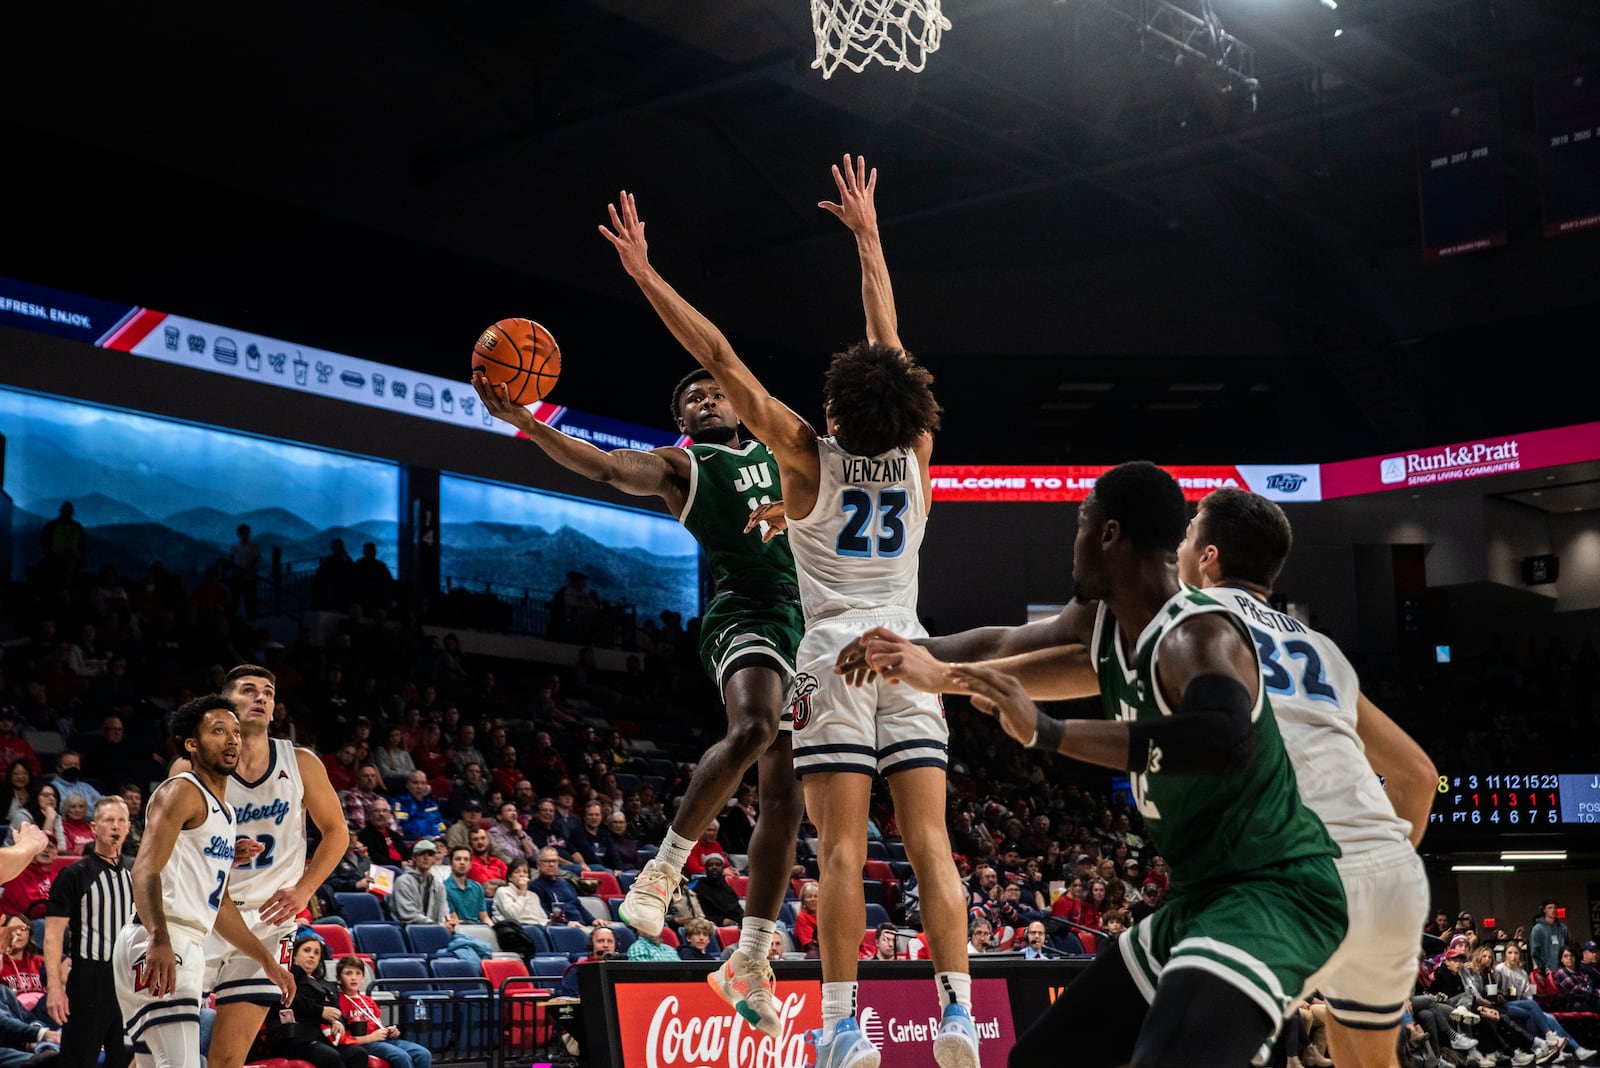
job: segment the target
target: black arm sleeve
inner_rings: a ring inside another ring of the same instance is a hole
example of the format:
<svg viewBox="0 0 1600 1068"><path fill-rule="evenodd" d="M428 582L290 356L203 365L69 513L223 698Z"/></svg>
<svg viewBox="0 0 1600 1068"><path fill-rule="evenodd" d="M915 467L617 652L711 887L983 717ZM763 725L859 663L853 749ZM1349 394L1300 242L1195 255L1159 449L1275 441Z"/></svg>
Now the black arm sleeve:
<svg viewBox="0 0 1600 1068"><path fill-rule="evenodd" d="M1247 689L1235 678L1219 675L1202 675L1190 681L1177 714L1157 720L1129 723L1129 771L1145 773L1236 775L1245 769L1256 751L1256 738L1251 717L1251 703Z"/></svg>

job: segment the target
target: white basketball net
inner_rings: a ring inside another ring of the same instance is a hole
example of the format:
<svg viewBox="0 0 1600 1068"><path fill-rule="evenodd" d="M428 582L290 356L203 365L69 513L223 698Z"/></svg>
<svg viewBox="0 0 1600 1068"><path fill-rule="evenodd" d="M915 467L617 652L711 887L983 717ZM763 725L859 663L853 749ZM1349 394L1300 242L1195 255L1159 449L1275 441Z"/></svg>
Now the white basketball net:
<svg viewBox="0 0 1600 1068"><path fill-rule="evenodd" d="M872 60L894 69L922 70L927 56L939 48L941 32L950 28L950 23L940 12L940 0L810 0L817 51L812 67L821 69L826 80L841 63L859 74Z"/></svg>

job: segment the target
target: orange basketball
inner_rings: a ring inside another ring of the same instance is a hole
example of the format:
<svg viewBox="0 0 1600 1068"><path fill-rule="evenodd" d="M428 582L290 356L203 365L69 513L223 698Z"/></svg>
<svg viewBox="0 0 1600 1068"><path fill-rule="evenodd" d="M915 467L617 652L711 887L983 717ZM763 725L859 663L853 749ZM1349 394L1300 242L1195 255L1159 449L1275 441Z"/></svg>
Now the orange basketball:
<svg viewBox="0 0 1600 1068"><path fill-rule="evenodd" d="M560 348L550 332L540 324L525 318L506 318L484 329L474 346L472 361L473 369L481 368L492 385L506 384L512 403L525 406L543 399L556 384L561 368Z"/></svg>

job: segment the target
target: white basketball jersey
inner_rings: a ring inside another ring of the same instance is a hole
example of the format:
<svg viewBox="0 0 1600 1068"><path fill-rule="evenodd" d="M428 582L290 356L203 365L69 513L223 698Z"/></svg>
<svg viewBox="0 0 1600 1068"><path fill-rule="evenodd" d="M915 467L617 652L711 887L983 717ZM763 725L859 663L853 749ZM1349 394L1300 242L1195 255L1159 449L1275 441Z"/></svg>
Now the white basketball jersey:
<svg viewBox="0 0 1600 1068"><path fill-rule="evenodd" d="M901 606L914 614L917 606L919 553L928 512L918 460L910 448L871 457L852 456L830 437L818 439L820 468L816 503L806 518L788 520L788 534L796 565L806 623L854 610Z"/></svg>
<svg viewBox="0 0 1600 1068"><path fill-rule="evenodd" d="M247 866L234 870L230 892L242 910L258 908L276 892L295 883L304 875L306 859L306 834L304 791L292 742L269 738L270 756L265 774L257 781L247 782L235 772L228 780L227 799L235 814L237 835L253 839L264 848Z"/></svg>
<svg viewBox="0 0 1600 1068"><path fill-rule="evenodd" d="M1264 685L1297 777L1302 802L1319 816L1346 859L1377 847L1408 841L1410 824L1396 814L1378 778L1364 756L1364 747L1357 732L1359 677L1332 639L1275 610L1247 590L1222 585L1203 591L1241 618L1250 629L1258 648Z"/></svg>
<svg viewBox="0 0 1600 1068"><path fill-rule="evenodd" d="M185 930L203 941L212 931L233 862L235 836L233 812L228 805L218 798L191 772L184 772L166 781L183 780L199 791L207 804L207 819L197 828L179 830L171 857L161 873L162 901L167 923Z"/></svg>

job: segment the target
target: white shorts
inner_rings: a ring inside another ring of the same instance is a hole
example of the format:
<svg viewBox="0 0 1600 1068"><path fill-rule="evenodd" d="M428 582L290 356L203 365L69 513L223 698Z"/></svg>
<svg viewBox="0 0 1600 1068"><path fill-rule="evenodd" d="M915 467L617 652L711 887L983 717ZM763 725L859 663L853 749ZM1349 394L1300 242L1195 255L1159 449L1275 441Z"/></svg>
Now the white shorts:
<svg viewBox="0 0 1600 1068"><path fill-rule="evenodd" d="M204 946L206 962L203 989L213 994L217 1008L229 1003L244 1002L268 1007L281 1005L282 991L267 978L262 967L214 930ZM250 929L271 956L287 967L291 961L295 923L268 925L260 920L259 909L241 909L242 915Z"/></svg>
<svg viewBox="0 0 1600 1068"><path fill-rule="evenodd" d="M1352 1029L1383 1030L1398 1026L1417 978L1418 932L1429 920L1429 889L1423 863L1409 843L1401 842L1336 861L1346 895L1349 923L1347 935L1326 965L1311 978L1306 989L1321 992L1333 1017Z"/></svg>
<svg viewBox="0 0 1600 1068"><path fill-rule="evenodd" d="M912 612L896 608L845 613L809 624L799 647L793 722L793 750L796 776L825 772L849 772L885 776L917 767L947 768L948 730L941 699L903 684L891 684L879 678L858 688L833 671L840 649L868 629L880 625L912 639L927 634Z"/></svg>
<svg viewBox="0 0 1600 1068"><path fill-rule="evenodd" d="M121 1008L127 1037L137 1053L151 1055L157 1068L197 1068L201 1063L199 1044L199 1018L205 962L201 940L179 927L169 927L170 939L178 962L175 989L163 998L149 996L144 975L144 958L151 934L142 924L129 922L118 935L112 961L115 991Z"/></svg>

